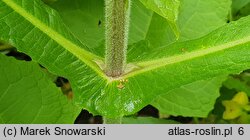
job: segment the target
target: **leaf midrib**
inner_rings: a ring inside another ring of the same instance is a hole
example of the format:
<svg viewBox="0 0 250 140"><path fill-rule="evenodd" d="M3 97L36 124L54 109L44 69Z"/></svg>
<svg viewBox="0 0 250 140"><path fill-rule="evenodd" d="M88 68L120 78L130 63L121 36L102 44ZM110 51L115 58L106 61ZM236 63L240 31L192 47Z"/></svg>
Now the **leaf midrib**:
<svg viewBox="0 0 250 140"><path fill-rule="evenodd" d="M183 54L177 55L159 59L148 61L134 63L134 65L136 65L141 68L136 70L135 70L122 76L124 79L135 76L141 74L145 72L151 71L160 68L165 67L168 65L174 64L190 60L200 57L215 53L239 46L246 43L250 42L250 36L246 36L248 37L243 38L233 41L215 46L209 47L205 49L201 49Z"/></svg>
<svg viewBox="0 0 250 140"><path fill-rule="evenodd" d="M17 13L28 21L34 26L44 33L60 45L75 56L82 61L93 70L102 77L106 79L108 79L107 77L100 68L94 61L94 60L98 59L102 59L100 57L95 55L95 54L89 52L80 47L64 37L54 30L45 24L40 20L28 12L20 6L13 1L11 0L2 0L6 5L12 9Z"/></svg>

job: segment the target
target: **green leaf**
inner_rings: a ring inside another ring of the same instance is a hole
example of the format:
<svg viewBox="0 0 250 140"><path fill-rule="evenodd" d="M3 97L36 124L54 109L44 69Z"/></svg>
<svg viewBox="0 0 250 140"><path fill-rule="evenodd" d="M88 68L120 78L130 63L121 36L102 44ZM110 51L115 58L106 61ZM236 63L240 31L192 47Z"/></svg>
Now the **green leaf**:
<svg viewBox="0 0 250 140"><path fill-rule="evenodd" d="M104 23L104 5L103 1L97 0L88 1L76 0L64 0L62 1L58 1L52 5L60 14L62 18L65 23L74 34L78 38L88 46L94 48L94 52L99 55L104 56ZM142 53L140 48L143 47L144 53L152 50L166 45L172 43L176 41L174 33L171 31L171 27L166 19L145 8L142 3L136 0L132 0L131 17L129 33L129 43L130 45L128 51L129 55L137 56ZM207 1L203 1L198 4L196 0L190 0L188 1L181 1L180 13L177 22L180 29L180 41L188 40L200 37L225 24L226 24L231 2L230 0L223 0L219 1L215 0ZM99 20L102 21L98 27ZM133 57L130 56L129 59ZM194 5L196 5L194 9Z"/></svg>
<svg viewBox="0 0 250 140"><path fill-rule="evenodd" d="M217 1L219 0L199 1L197 4L197 0L190 0L186 1L181 1L180 11L177 22L180 30L180 36L178 42L199 38L224 25L227 23L228 14L230 10L231 0L223 0ZM149 28L146 30L146 34L144 40L129 46L128 52L130 56L128 62L136 58L142 54L146 54L153 50L167 45L176 42L175 36L171 29L169 23L163 18L157 14L153 13L150 21L146 20L144 24L150 24ZM141 11L136 13L131 13L132 17L144 17ZM185 46L182 50L186 51L185 50L189 46ZM141 9L144 13L148 10L144 9ZM131 23L133 24L134 19L131 19ZM138 3L133 3L134 6ZM223 8L217 8L221 6Z"/></svg>
<svg viewBox="0 0 250 140"><path fill-rule="evenodd" d="M159 119L151 117L139 117L135 118L131 117L124 117L122 120L122 124L178 124L180 123L172 120L160 119Z"/></svg>
<svg viewBox="0 0 250 140"><path fill-rule="evenodd" d="M131 60L127 68L131 68L127 72L120 77L116 78L107 77L99 66L95 62L100 62L104 59L94 55L92 50L86 46L81 44L81 42L73 36L64 25L57 12L51 9L38 0L34 0L31 4L29 0L2 0L0 3L0 14L0 26L2 27L0 39L10 43L16 47L21 51L30 55L34 61L37 61L54 73L58 75L63 76L70 80L74 94L74 100L77 105L88 110L94 114L99 114L110 118L132 114L136 112L146 105L150 103L159 95L164 94L183 85L197 81L212 78L223 74L237 73L250 67L249 46L250 48L250 26L250 17L244 18L226 25L202 38L190 41L182 42L160 47L156 49L151 53L141 54L138 58ZM183 51L183 46L189 46L187 49Z"/></svg>
<svg viewBox="0 0 250 140"><path fill-rule="evenodd" d="M104 5L103 1L97 0L86 1L78 0L64 0L62 1L58 1L51 6L58 11L64 22L70 30L80 41L85 43L89 47L94 49L93 52L101 56L104 56L105 49L104 42L104 25L105 27L104 18ZM140 49L143 46L148 48L143 50L146 52L161 46L169 44L177 40L174 34L171 30L169 23L165 19L151 11L146 8L142 3L137 0L132 0L131 11L131 16L129 34L129 41L128 39L130 45L128 51L131 55L137 56L142 53ZM136 47L142 43L144 45L139 47ZM100 26L98 24L100 20ZM138 48L138 51L134 50ZM139 52L135 53L132 52Z"/></svg>
<svg viewBox="0 0 250 140"><path fill-rule="evenodd" d="M235 53L238 54L234 50L248 51L249 44L243 43L238 49L235 48L235 44L231 52L229 48L228 49L229 45L226 47L228 51L223 50L216 50L218 51L216 56L210 59L206 53L201 56L197 57L197 59L189 60L190 57L195 58L192 56L188 57L185 65L182 65L186 62L182 61L181 63L177 62L176 64L176 59L179 59L176 54L179 50L181 60L186 55L182 55L195 51L190 48L196 46L200 46L200 50L204 50L209 48L208 46L212 47L213 49L217 48L217 49L227 44L231 44L229 40L233 41L232 40L233 36L235 38L234 29L236 29L242 33L246 35L243 31L244 28L247 24L244 25L244 22L248 21L249 23L249 18L233 23L222 28L210 34L209 35L198 40L190 41L182 43L178 43L164 48L158 49L162 52L156 51L155 50L154 57L140 56L136 61L145 61L146 58L150 62L152 62L149 67L154 66L158 68L160 64L164 63L164 62L169 64L167 68L154 72L151 76L157 79L157 81L152 79L150 87L166 88L164 87L168 86L172 86L174 82L175 84L187 78L187 74L189 75L188 77L191 78L193 74L194 82L196 78L201 76L201 79L206 79L208 73L210 73L212 69L207 69L204 67L209 67L217 63L224 62L229 63L225 65L220 65L218 68L214 67L214 73L216 70L223 71L221 74L227 73L227 69L233 65L238 64L243 61L238 62L234 63L238 56L233 58L228 55L225 56L224 53L230 53L231 55ZM153 60L157 57L161 57L160 54L164 51L166 51L165 56L172 56L171 53L173 53L173 59L165 59L156 64ZM182 51L182 47L187 46L191 47L186 50L187 51ZM142 62L140 66L148 70L144 64L148 65ZM168 73L168 75L164 75L163 73L171 69ZM198 114L204 117L207 112L203 114ZM176 67L172 65L178 64L181 65ZM213 101L212 101L209 108L211 109ZM187 61L191 60L193 64L192 64ZM239 41L241 37L236 37ZM245 57L241 59L247 59L247 55ZM200 63L195 63L195 61L200 61ZM194 67L199 69L194 71ZM199 42L202 42L202 45L199 45ZM214 88L218 90L218 86ZM145 84L143 88L147 87ZM215 96L212 98L214 99L217 97ZM242 28L236 28L240 26ZM149 79L145 79L146 82ZM186 85L183 82L182 85ZM227 33L224 37L222 36ZM150 91L151 89L147 89ZM229 34L232 33L232 35ZM230 71L233 69L229 70ZM131 75L132 78L132 74Z"/></svg>
<svg viewBox="0 0 250 140"><path fill-rule="evenodd" d="M0 86L0 123L58 123L73 123L75 119L77 114L80 110L73 106L71 101L69 101L62 93L50 80L45 73L41 70L39 66L33 62L27 62L15 60L14 58L9 58L1 54L0 55L0 71L1 75Z"/></svg>
<svg viewBox="0 0 250 140"><path fill-rule="evenodd" d="M174 31L177 38L179 37L179 30L177 25L176 22L178 18L178 17L180 2L179 0L140 0L146 7L152 10L163 17L167 19L171 24L171 26L173 30Z"/></svg>
<svg viewBox="0 0 250 140"><path fill-rule="evenodd" d="M243 14L241 10L245 8L250 6L250 0L232 0L232 8L231 12L233 20L236 20L242 17L243 15L244 17L244 11ZM249 15L249 10L248 13Z"/></svg>
<svg viewBox="0 0 250 140"><path fill-rule="evenodd" d="M134 59L141 56L142 54L146 54L160 47L165 46L172 43L176 41L174 33L171 30L170 26L166 21L166 20L156 14L153 14L150 21L150 25L147 30L145 34L146 34L144 39L129 46L128 49L128 56L129 56L127 61L133 61L133 59ZM142 16L137 14L137 16L141 17Z"/></svg>
<svg viewBox="0 0 250 140"><path fill-rule="evenodd" d="M146 39L148 34L149 29L151 25L152 17L154 13L150 10L147 9L140 1L136 0L130 0L132 1L131 8L130 20L129 31L129 36L128 41L129 45L131 45L136 44L136 43ZM141 18L138 18L139 17Z"/></svg>
<svg viewBox="0 0 250 140"><path fill-rule="evenodd" d="M54 3L51 6L58 11L64 22L70 30L79 40L87 46L91 48L92 48L95 53L103 56L104 54L104 26L104 1L102 0L93 0L89 1L77 0L59 0Z"/></svg>
<svg viewBox="0 0 250 140"><path fill-rule="evenodd" d="M104 40L104 29L105 25L104 20L104 2L101 0L81 1L83 0L64 0L62 1L58 1L51 6L58 11L62 18L64 22L74 34L77 38L83 42L88 46L94 49L93 51L97 54L103 56L105 51ZM145 39L147 35L148 29L149 28L153 13L151 10L147 10L138 0L133 0L131 8L131 20L129 28L129 44L133 44Z"/></svg>
<svg viewBox="0 0 250 140"><path fill-rule="evenodd" d="M224 75L223 77L219 77L208 80L204 80L198 81L182 86L179 88L170 91L165 94L160 96L155 100L151 104L156 107L161 113L165 114L169 114L178 116L179 115L189 117L206 117L211 110L213 109L215 102L216 98L220 95L219 90L221 86L221 84L225 79Z"/></svg>
<svg viewBox="0 0 250 140"><path fill-rule="evenodd" d="M168 20L172 28L176 29L175 33L180 32L178 33L180 38L179 39L180 41L192 39L200 37L205 35L211 31L211 30L215 30L219 26L221 26L227 22L229 11L230 13L231 0L219 0L221 1L215 0L206 1L188 0L180 0L175 1L165 0L139 0L147 7L160 15ZM164 4L166 4L167 2L167 6L166 7ZM159 6L163 4L164 6ZM171 10L172 8L172 11L168 11ZM217 8L220 7L222 8ZM171 17L173 18L168 18Z"/></svg>
<svg viewBox="0 0 250 140"><path fill-rule="evenodd" d="M179 40L182 41L199 38L222 26L226 24L228 20L228 16L230 11L231 5L231 0L180 0L181 5L180 6L178 21L178 25L180 32L180 36Z"/></svg>
<svg viewBox="0 0 250 140"><path fill-rule="evenodd" d="M250 96L250 85L249 87L250 78L249 74L245 73L244 73L239 76L241 76L244 78L238 77L240 78L231 76L222 84L229 89L234 89L239 92L243 91L247 93L248 96Z"/></svg>
<svg viewBox="0 0 250 140"><path fill-rule="evenodd" d="M226 78L220 77L206 80L196 81L193 82L168 92L168 93L160 96L154 101L152 103L161 113L166 114L186 116L204 117L213 109L214 103L219 94L218 92L222 82ZM201 1L197 4L197 0L190 0L188 1L181 1L180 13L178 21L181 32L179 41L189 40L191 39L198 38L226 24L226 18L227 18L230 6L230 0L216 1L218 0ZM209 99L205 103L201 103L205 99ZM183 49L184 52L186 48L190 47L186 45ZM192 108L196 108L194 112ZM224 7L220 9L217 7Z"/></svg>

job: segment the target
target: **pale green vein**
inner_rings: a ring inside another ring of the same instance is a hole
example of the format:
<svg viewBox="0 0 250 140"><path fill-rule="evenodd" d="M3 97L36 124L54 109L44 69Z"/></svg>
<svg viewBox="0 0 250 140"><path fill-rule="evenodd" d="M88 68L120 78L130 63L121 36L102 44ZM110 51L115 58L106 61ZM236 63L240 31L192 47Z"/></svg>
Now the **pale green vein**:
<svg viewBox="0 0 250 140"><path fill-rule="evenodd" d="M13 9L13 10L24 18L48 36L55 41L64 48L82 61L91 68L97 73L104 78L107 79L107 77L102 71L97 64L95 64L93 60L96 59L100 59L99 57L81 48L64 37L54 30L48 26L31 14L11 0L2 0L6 5Z"/></svg>
<svg viewBox="0 0 250 140"><path fill-rule="evenodd" d="M215 46L210 47L205 49L198 50L191 52L179 55L169 57L165 58L158 59L150 61L140 62L134 64L138 66L142 68L141 69L135 70L129 73L125 74L122 78L128 78L145 72L154 70L159 68L166 67L167 65L179 63L185 61L191 60L196 58L215 53L222 51L224 51L231 48L236 47L242 44L250 42L250 36L247 36L247 37L237 40L223 44Z"/></svg>

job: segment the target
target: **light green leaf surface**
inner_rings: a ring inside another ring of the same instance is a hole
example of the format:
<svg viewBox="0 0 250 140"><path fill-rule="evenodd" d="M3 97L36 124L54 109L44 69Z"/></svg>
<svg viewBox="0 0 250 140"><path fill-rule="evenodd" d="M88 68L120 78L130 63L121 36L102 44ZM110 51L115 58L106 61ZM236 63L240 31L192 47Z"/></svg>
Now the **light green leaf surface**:
<svg viewBox="0 0 250 140"><path fill-rule="evenodd" d="M104 55L104 23L104 1L102 0L91 0L87 1L79 0L58 0L58 1L52 4L51 6L59 12L64 22L70 30L80 41L89 47L93 49L95 53L100 55Z"/></svg>
<svg viewBox="0 0 250 140"><path fill-rule="evenodd" d="M174 115L189 116L204 117L213 109L215 101L219 94L218 92L222 82L226 78L221 77L217 78L216 77L211 79L198 81L193 82L176 89L172 90L166 94L159 96L156 100L151 103L162 113ZM224 0L220 1L216 0L204 1L191 0L187 1L181 1L181 5L178 23L181 29L181 33L179 41L189 40L191 39L198 38L226 24L226 20L230 7L230 0ZM183 49L184 52L186 48L190 47L186 45ZM218 7L223 7L222 9L218 9ZM209 99L209 100L204 101L204 99ZM209 28L205 25L209 25ZM195 111L192 110L195 108ZM189 8L194 7L196 8Z"/></svg>
<svg viewBox="0 0 250 140"><path fill-rule="evenodd" d="M172 120L160 119L159 119L151 117L139 117L135 118L131 117L124 117L122 120L122 124L178 124L180 123Z"/></svg>
<svg viewBox="0 0 250 140"><path fill-rule="evenodd" d="M38 0L34 0L31 4L29 0L2 0L0 3L0 11L0 24L2 28L0 39L9 42L21 51L30 55L33 60L37 61L54 73L58 75L63 76L70 80L74 94L74 99L75 103L95 114L99 114L110 118L120 116L132 114L136 112L146 105L152 102L154 98L169 91L192 82L211 78L223 74L237 73L250 67L250 59L249 55L250 39L249 28L250 17L244 18L236 22L232 22L204 37L196 40L183 42L161 47L156 49L151 53L143 54L139 57L130 61L135 68L130 72L126 73L120 77L115 79L106 76L94 61L99 60L103 59L93 54L91 49L82 44L68 31L55 11L46 6ZM116 86L120 84L120 79L127 79L128 82L123 82L124 88L121 89ZM181 49L185 46L190 46L185 50Z"/></svg>
<svg viewBox="0 0 250 140"><path fill-rule="evenodd" d="M180 32L180 36L179 40L182 41L199 38L207 34L221 26L226 24L227 22L231 7L231 0L180 0L181 5L180 6L178 21L178 25Z"/></svg>
<svg viewBox="0 0 250 140"><path fill-rule="evenodd" d="M203 80L194 82L180 87L171 91L170 91L164 95L159 96L152 104L155 107L162 113L165 114L170 114L176 116L180 115L188 117L206 117L211 110L213 109L216 98L220 95L219 91L221 86L221 83L225 80L225 76L221 77L219 77L207 80Z"/></svg>
<svg viewBox="0 0 250 140"><path fill-rule="evenodd" d="M50 80L44 72L40 69L39 65L32 62L27 62L15 60L14 58L9 58L1 54L0 55L0 72L1 76L0 85L0 123L19 123L23 124L28 123L73 123L80 110L73 106L71 101L68 101L67 97L63 95L59 88L56 87Z"/></svg>
<svg viewBox="0 0 250 140"><path fill-rule="evenodd" d="M199 38L224 25L227 23L228 15L230 10L231 4L231 0L211 0L207 1L193 0L182 0L180 6L180 11L177 22L180 30L180 36L178 41L180 42ZM128 62L135 58L139 56L140 57L142 53L148 53L153 50L167 45L176 42L175 36L170 27L169 23L163 18L154 13L151 17L152 17L149 24L151 24L146 32L146 36L144 40L130 46L129 47L128 52L130 56ZM139 13L131 13L137 17L145 17ZM186 46L182 49L184 50L189 46ZM147 19L144 24L148 24ZM147 11L145 8L143 11ZM137 4L136 2L132 4ZM133 24L133 19L131 21Z"/></svg>
<svg viewBox="0 0 250 140"><path fill-rule="evenodd" d="M177 37L178 39L179 35L179 30L176 22L178 18L180 2L179 0L140 0L145 6L153 11L158 14L165 18L167 20L168 20L173 30Z"/></svg>

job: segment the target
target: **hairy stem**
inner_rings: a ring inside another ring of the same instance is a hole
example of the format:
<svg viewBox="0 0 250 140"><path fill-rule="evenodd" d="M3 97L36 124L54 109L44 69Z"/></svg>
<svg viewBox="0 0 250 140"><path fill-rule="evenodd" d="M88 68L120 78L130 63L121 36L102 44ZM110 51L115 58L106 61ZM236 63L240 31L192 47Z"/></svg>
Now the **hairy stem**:
<svg viewBox="0 0 250 140"><path fill-rule="evenodd" d="M107 118L103 117L103 124L121 124L122 122L122 117L116 118Z"/></svg>
<svg viewBox="0 0 250 140"><path fill-rule="evenodd" d="M106 40L105 45L106 45L105 66L105 73L109 76L113 77L117 77L121 75L124 71L124 70L126 63L126 52L127 48L128 32L129 21L130 7L130 0L105 0L105 12L106 18L105 16L106 24L105 28L106 34Z"/></svg>

